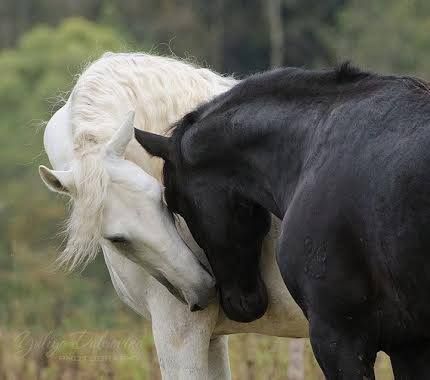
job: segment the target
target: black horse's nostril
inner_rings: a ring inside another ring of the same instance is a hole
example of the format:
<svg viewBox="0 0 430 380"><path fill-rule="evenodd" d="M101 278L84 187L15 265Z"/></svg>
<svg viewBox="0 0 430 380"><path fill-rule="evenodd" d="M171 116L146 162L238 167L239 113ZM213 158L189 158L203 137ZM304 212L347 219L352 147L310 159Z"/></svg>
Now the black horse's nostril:
<svg viewBox="0 0 430 380"><path fill-rule="evenodd" d="M204 310L197 304L194 304L190 306L190 311L192 312Z"/></svg>

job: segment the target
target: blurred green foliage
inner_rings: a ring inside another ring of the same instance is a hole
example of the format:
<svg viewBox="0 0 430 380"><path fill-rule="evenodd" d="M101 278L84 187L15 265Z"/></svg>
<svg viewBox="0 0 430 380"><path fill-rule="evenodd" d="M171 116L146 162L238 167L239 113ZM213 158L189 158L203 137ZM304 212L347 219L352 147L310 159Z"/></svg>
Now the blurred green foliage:
<svg viewBox="0 0 430 380"><path fill-rule="evenodd" d="M8 168L14 168L13 174L17 174L15 165L20 164L23 168L41 151L40 136L36 136L38 122L48 119L60 99L59 96L70 90L73 83L74 75L82 70L86 63L96 58L105 51L117 51L126 48L126 44L120 34L108 27L96 25L83 19L68 19L57 28L41 25L34 27L31 32L23 35L14 49L6 49L0 52L0 70L2 77L0 84L0 139L5 142L10 136L17 135L24 139L20 142L26 149L19 149L13 144L6 144L2 150L1 162L4 166L0 172L2 177L10 173Z"/></svg>

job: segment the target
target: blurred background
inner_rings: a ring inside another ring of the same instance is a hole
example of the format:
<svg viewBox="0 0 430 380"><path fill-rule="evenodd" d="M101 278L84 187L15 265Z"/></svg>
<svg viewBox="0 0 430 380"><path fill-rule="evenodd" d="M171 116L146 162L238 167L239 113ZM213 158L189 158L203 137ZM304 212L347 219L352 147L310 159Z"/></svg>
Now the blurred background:
<svg viewBox="0 0 430 380"><path fill-rule="evenodd" d="M283 65L326 68L346 59L366 69L417 75L427 80L430 66L430 2L425 0L115 0L0 0L0 379L159 379L159 372L149 324L121 303L115 294L101 256L82 273L66 274L52 271L50 267L62 243L58 233L67 210L66 202L44 188L37 172L37 165L47 162L42 143L43 125L72 87L77 73L103 52L136 50L178 56L223 73L233 74L239 78L255 72ZM301 346L290 340L249 335L231 337L230 352L234 379L322 379L307 343ZM388 359L383 358L377 363L379 379L391 379ZM68 355L88 355L88 360L67 360Z"/></svg>

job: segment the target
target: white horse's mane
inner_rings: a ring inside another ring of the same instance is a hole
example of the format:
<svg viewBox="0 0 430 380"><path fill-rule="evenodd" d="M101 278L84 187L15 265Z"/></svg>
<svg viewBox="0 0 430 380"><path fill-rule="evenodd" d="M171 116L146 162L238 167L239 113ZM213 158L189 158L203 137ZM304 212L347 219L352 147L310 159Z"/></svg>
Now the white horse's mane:
<svg viewBox="0 0 430 380"><path fill-rule="evenodd" d="M230 77L224 77L206 68L200 68L176 59L139 53L106 53L99 59L88 66L80 76L71 94L69 102L74 151L73 170L76 188L72 198L72 211L66 227L67 246L58 259L58 264L67 266L71 270L94 259L99 249L99 240L101 236L103 209L110 179L102 163L105 145L124 119L128 111L132 110L136 112L135 127L158 133L166 133L170 125L179 119L198 105L229 89L235 84L236 80ZM149 174L160 180L161 174L161 162L157 159L151 159L134 140L127 149L126 157L140 165Z"/></svg>

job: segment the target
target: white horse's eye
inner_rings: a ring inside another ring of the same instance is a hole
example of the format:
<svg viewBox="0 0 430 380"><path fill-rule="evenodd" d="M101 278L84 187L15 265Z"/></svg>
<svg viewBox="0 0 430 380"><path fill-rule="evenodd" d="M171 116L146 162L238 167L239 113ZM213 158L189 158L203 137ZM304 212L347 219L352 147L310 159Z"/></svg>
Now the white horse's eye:
<svg viewBox="0 0 430 380"><path fill-rule="evenodd" d="M115 235L111 236L107 236L104 238L114 244L128 244L129 242L127 238L122 235Z"/></svg>

